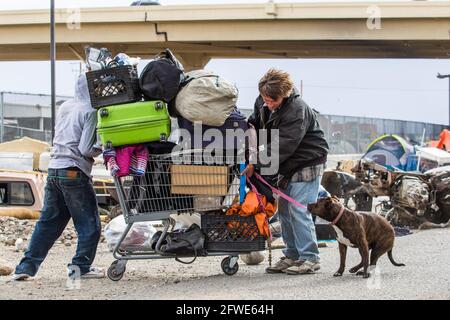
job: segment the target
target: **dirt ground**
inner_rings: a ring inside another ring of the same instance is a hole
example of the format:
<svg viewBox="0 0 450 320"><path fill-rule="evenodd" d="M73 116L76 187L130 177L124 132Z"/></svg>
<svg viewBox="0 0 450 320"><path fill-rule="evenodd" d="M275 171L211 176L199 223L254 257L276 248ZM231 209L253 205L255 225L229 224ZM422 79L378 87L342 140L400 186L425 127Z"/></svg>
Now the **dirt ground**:
<svg viewBox="0 0 450 320"><path fill-rule="evenodd" d="M321 259L322 269L315 275L302 276L274 275L265 274L264 270L268 264L267 260L257 266L247 266L241 260L239 273L231 277L223 274L220 267L221 257L200 258L191 265L182 265L173 260L132 261L128 263L126 273L121 281L113 282L107 278L99 280L83 280L78 286L67 280L65 267L75 251L75 247L55 246L43 264L38 276L32 281L22 282L9 282L7 277L0 277L0 299L97 299L101 300L120 299L194 299L221 299L225 300L248 299L264 300L269 299L281 300L304 299L450 299L450 228L434 230L420 231L408 236L397 238L393 258L408 265L402 268L392 266L386 256L380 259L379 268L369 280L346 273L342 278L333 278L333 273L338 269L339 255L336 242L321 250ZM14 251L14 247L0 246L0 262L13 267L20 259L22 254ZM100 244L95 264L107 268L114 259L105 244ZM356 249L350 249L348 255L347 269L359 262L359 255ZM281 257L281 251L274 251L274 258Z"/></svg>

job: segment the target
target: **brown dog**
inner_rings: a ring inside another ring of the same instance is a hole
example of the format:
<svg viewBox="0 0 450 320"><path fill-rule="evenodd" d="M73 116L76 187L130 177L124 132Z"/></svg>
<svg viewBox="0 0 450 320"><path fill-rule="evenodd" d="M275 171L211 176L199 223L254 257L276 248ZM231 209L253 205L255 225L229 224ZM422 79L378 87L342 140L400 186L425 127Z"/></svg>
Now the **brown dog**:
<svg viewBox="0 0 450 320"><path fill-rule="evenodd" d="M337 198L332 198L319 199L317 203L308 205L309 212L318 216L327 221L331 222L337 234L337 241L339 242L340 260L340 265L339 270L333 275L336 277L340 276L344 273L346 260L347 246L358 248L362 258L362 262L348 271L351 273L357 273L357 275L362 275L366 278L370 277L369 268L369 250L371 250L370 261L371 268L376 266L378 259L387 252L389 259L394 266L406 266L395 262L392 256L392 250L394 245L395 235L394 229L385 218L375 213L365 212L355 212L344 207ZM364 272L358 272L362 267Z"/></svg>

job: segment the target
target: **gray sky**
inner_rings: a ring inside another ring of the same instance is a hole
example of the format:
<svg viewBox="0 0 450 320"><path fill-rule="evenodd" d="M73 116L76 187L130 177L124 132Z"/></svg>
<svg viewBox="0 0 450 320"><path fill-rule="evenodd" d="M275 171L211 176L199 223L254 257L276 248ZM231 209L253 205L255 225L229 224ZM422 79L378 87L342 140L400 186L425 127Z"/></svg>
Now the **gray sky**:
<svg viewBox="0 0 450 320"><path fill-rule="evenodd" d="M274 67L286 70L292 74L298 87L303 80L304 99L311 105L323 113L345 115L390 118L448 124L448 114L448 80L440 80L435 77L437 73L450 73L450 60L399 60L367 60L303 59L290 60L273 59L269 60L245 59L215 59L208 64L207 68L217 72L226 78L236 83L240 91L239 107L244 108L252 107L257 91L257 82L267 69ZM39 93L50 93L50 81L49 62L0 62L0 91L15 91ZM77 62L57 62L57 93L63 95L73 95L73 85L78 64ZM116 6L128 6L132 0L56 0L57 7ZM0 10L46 9L50 0L29 0L25 1L1 0ZM256 0L236 1L190 0L186 1L174 0L159 0L163 5L182 4L231 3L259 3L267 1ZM275 1L279 2L307 2L305 1ZM141 68L146 64L142 63Z"/></svg>

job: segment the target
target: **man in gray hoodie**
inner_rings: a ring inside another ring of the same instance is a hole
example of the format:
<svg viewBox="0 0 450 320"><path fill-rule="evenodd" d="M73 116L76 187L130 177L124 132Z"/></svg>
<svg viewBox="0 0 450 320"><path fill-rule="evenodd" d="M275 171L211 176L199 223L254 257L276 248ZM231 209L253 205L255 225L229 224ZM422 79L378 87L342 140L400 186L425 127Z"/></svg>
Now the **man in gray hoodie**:
<svg viewBox="0 0 450 320"><path fill-rule="evenodd" d="M78 239L78 244L76 253L68 267L68 276L72 278L97 278L104 277L104 269L91 267L94 260L101 231L101 227L95 192L93 188L91 173L95 156L101 155L101 148L96 145L96 112L91 106L86 77L83 73L78 79L75 90L75 97L62 104L58 111L56 125L53 151L49 165L44 204L39 221L37 223L27 250L24 257L16 268L13 280L25 280L36 275L41 264L47 255L49 250L60 236L71 218L77 231Z"/></svg>

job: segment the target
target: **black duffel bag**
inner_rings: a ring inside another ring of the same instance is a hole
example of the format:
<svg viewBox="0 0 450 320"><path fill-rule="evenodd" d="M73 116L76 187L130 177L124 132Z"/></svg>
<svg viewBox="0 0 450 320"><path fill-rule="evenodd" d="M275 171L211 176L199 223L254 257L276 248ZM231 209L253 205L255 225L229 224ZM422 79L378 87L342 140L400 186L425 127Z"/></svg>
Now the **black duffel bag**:
<svg viewBox="0 0 450 320"><path fill-rule="evenodd" d="M177 256L176 260L182 263L189 264L195 261L198 256L202 256L206 255L205 249L205 235L201 229L197 224L192 224L188 229L182 230L177 230L173 232L167 234L164 240L164 243L161 247L161 252L168 254L172 254ZM184 256L194 256L193 260L189 262L184 262L178 259L178 257L182 257Z"/></svg>
<svg viewBox="0 0 450 320"><path fill-rule="evenodd" d="M184 69L182 65L175 57L169 49L167 49L161 53L153 60L149 62L142 72L139 81L140 88L145 100L162 100L168 103L172 101L176 96L181 88L181 84L184 79Z"/></svg>

